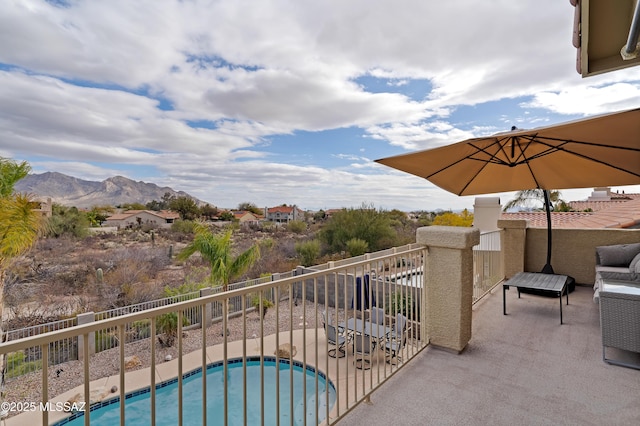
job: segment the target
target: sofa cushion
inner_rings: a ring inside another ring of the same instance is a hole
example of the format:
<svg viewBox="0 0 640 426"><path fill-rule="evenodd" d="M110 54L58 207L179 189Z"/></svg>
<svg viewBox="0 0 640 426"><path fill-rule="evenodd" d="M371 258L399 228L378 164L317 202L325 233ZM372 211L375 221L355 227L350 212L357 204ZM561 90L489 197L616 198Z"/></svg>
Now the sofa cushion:
<svg viewBox="0 0 640 426"><path fill-rule="evenodd" d="M599 264L605 266L628 266L640 251L640 243L634 244L626 244L603 246L596 247L596 251L599 259Z"/></svg>
<svg viewBox="0 0 640 426"><path fill-rule="evenodd" d="M634 258L629 265L630 272L640 273L640 253L638 253Z"/></svg>
<svg viewBox="0 0 640 426"><path fill-rule="evenodd" d="M640 282L640 274L632 272L619 272L601 271L600 276L602 280L606 280L627 281Z"/></svg>

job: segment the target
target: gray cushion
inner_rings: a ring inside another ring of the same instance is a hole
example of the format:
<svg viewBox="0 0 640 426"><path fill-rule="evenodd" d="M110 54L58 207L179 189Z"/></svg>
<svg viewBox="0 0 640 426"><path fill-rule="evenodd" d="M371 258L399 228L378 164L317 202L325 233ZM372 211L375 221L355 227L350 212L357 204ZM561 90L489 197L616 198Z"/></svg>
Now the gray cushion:
<svg viewBox="0 0 640 426"><path fill-rule="evenodd" d="M595 247L601 265L606 266L628 266L640 251L640 243L634 244L625 244Z"/></svg>
<svg viewBox="0 0 640 426"><path fill-rule="evenodd" d="M640 273L640 253L638 253L634 258L629 265L630 272Z"/></svg>
<svg viewBox="0 0 640 426"><path fill-rule="evenodd" d="M615 272L603 271L599 273L603 280L631 281L640 282L640 274L636 273L628 272Z"/></svg>

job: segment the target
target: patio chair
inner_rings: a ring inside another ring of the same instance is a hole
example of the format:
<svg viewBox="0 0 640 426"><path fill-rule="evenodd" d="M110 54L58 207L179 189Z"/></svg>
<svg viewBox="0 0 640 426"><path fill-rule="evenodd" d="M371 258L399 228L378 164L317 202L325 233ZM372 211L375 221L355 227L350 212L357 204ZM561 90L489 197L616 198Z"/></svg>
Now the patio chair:
<svg viewBox="0 0 640 426"><path fill-rule="evenodd" d="M328 320L325 312L323 310L322 315L323 327L324 327L328 344L335 347L328 351L328 355L333 358L343 358L346 354L345 347L347 342L347 338L343 334L339 332L338 328L332 324L331 317L329 314Z"/></svg>
<svg viewBox="0 0 640 426"><path fill-rule="evenodd" d="M371 362L372 354L375 347L375 341L371 339L370 335L362 334L358 334L354 336L354 345L353 349L355 357L354 361L354 365L359 369L363 369L367 370L371 368L370 366Z"/></svg>
<svg viewBox="0 0 640 426"><path fill-rule="evenodd" d="M391 364L394 359L398 362L402 362L400 355L402 349L406 344L407 332L406 328L407 320L405 316L401 314L398 314L392 330L389 334L387 339L385 342L385 351L388 357L387 362Z"/></svg>
<svg viewBox="0 0 640 426"><path fill-rule="evenodd" d="M384 309L375 306L370 309L370 314L369 319L372 324L383 324L385 319L385 314Z"/></svg>

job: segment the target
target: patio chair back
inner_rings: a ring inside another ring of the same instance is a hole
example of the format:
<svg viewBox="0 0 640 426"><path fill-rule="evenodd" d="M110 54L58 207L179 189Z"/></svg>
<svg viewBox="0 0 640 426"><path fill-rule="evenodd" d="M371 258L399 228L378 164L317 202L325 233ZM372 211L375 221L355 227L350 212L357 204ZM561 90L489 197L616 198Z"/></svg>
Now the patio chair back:
<svg viewBox="0 0 640 426"><path fill-rule="evenodd" d="M354 362L357 368L364 369L369 369L371 361L372 356L372 352L375 347L375 341L371 339L371 336L364 334L358 334L353 337L354 341L354 349L353 349L355 357Z"/></svg>
<svg viewBox="0 0 640 426"><path fill-rule="evenodd" d="M370 319L371 323L376 324L383 324L384 322L385 317L385 313L383 309L378 307L372 307L370 311Z"/></svg>

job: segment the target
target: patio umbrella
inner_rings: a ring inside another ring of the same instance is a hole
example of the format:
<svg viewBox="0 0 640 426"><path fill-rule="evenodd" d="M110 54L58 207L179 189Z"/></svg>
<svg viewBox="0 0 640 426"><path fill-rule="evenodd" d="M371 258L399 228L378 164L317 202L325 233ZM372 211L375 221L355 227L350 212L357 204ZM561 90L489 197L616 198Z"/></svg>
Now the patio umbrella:
<svg viewBox="0 0 640 426"><path fill-rule="evenodd" d="M550 264L551 252L551 231L550 208L547 190L640 184L640 108L597 116L556 125L528 130L512 129L511 131L490 136L470 139L442 147L380 159L376 162L422 177L442 188L457 195L474 195L531 189L543 189L545 196L545 209L547 213L548 235L547 260L543 272L554 273Z"/></svg>

